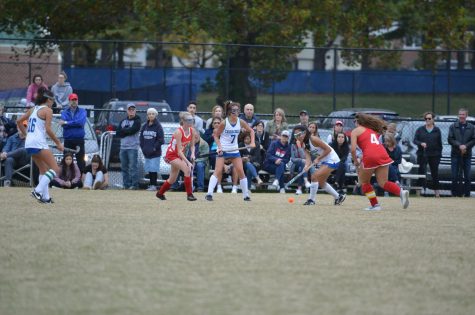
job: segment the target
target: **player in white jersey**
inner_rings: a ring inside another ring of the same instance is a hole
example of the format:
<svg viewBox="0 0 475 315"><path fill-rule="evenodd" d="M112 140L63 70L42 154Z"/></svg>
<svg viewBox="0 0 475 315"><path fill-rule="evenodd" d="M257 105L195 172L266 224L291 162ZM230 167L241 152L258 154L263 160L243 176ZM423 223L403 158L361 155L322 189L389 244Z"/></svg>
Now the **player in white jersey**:
<svg viewBox="0 0 475 315"><path fill-rule="evenodd" d="M339 194L331 185L326 182L332 171L338 168L340 160L336 152L326 143L316 136L312 135L306 126L299 126L294 127L293 134L296 140L305 148L306 156L306 164L303 170L309 170L313 164L320 167L311 175L310 197L303 205L314 205L319 185L321 187L335 198L334 205L341 205L346 198L346 194ZM318 156L312 161L311 155Z"/></svg>
<svg viewBox="0 0 475 315"><path fill-rule="evenodd" d="M210 178L206 200L211 201L213 200L213 192L218 182L218 178L221 178L225 159L231 159L234 168L240 180L240 185L245 201L250 201L247 179L243 169L243 165L240 153L238 149L238 139L241 128L249 132L251 136L251 142L249 147L254 148L255 146L255 137L254 130L244 121L238 118L240 111L240 104L232 101L227 101L225 105L226 119L222 121L220 125L215 130L213 135L218 148L217 153L218 155L216 161L214 173Z"/></svg>
<svg viewBox="0 0 475 315"><path fill-rule="evenodd" d="M26 135L25 146L26 150L32 154L32 159L39 168L40 178L39 183L36 188L32 191L32 196L42 203L52 203L52 199L49 196L48 186L50 181L60 172L58 165L52 153L48 148L48 144L46 138L46 134L53 140L59 151L63 151L64 147L51 129L52 113L51 107L54 103L54 96L52 92L48 91L39 91L38 96L35 102L36 106L31 109L17 120L18 131ZM24 121L28 121L26 129L23 123Z"/></svg>

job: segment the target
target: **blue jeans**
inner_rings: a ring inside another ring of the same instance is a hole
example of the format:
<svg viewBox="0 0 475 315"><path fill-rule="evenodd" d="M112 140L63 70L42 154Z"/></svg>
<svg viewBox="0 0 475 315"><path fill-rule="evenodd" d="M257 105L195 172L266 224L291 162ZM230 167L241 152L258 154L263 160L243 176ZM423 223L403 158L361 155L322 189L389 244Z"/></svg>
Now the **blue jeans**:
<svg viewBox="0 0 475 315"><path fill-rule="evenodd" d="M131 187L138 188L138 171L137 167L138 161L138 149L121 149L120 152L121 170L123 181L123 187L127 189Z"/></svg>
<svg viewBox="0 0 475 315"><path fill-rule="evenodd" d="M290 168L290 177L292 178L303 170L305 166L305 160L295 160L297 161L293 162ZM304 175L297 179L297 182L298 186L302 186L304 182L304 178L308 175L305 174ZM295 171L297 174L294 175Z"/></svg>
<svg viewBox="0 0 475 315"><path fill-rule="evenodd" d="M205 173L206 167L206 163L204 162L196 162L195 166L194 167L194 173L196 173L197 187L198 190L204 190Z"/></svg>
<svg viewBox="0 0 475 315"><path fill-rule="evenodd" d="M286 165L283 161L282 163L278 165L274 164L268 165L265 166L265 171L266 171L271 174L275 174L275 178L279 181L279 186L280 188L284 188L284 175L286 167Z"/></svg>
<svg viewBox="0 0 475 315"><path fill-rule="evenodd" d="M244 164L244 168L246 175L248 183L248 189L252 188L251 187L252 180L253 178L257 178L258 176L256 167L250 162L245 162Z"/></svg>
<svg viewBox="0 0 475 315"><path fill-rule="evenodd" d="M453 156L452 154L451 159L452 185L451 192L452 190L452 196L460 196L465 195L463 196L470 197L471 180L470 175L471 161L471 157L467 156ZM463 173L464 177L463 188L463 192L460 188L462 182L462 171Z"/></svg>

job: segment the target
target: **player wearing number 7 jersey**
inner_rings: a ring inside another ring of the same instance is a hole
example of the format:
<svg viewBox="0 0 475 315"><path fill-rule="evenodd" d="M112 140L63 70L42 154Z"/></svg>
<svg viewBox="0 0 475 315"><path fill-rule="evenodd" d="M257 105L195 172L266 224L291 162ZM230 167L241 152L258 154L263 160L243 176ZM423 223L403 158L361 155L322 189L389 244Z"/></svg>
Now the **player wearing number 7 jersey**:
<svg viewBox="0 0 475 315"><path fill-rule="evenodd" d="M249 146L251 148L255 148L255 136L254 131L245 121L238 118L240 111L240 104L232 101L227 101L225 104L225 109L227 118L214 130L213 136L218 147L217 151L218 155L216 161L214 173L210 178L206 200L211 201L214 189L218 182L218 178L221 178L225 159L231 159L233 166L237 173L240 180L240 185L245 201L250 201L247 179L243 169L243 165L240 153L238 150L238 138L241 128L249 132L251 137L251 142Z"/></svg>
<svg viewBox="0 0 475 315"><path fill-rule="evenodd" d="M374 116L358 112L355 116L355 124L356 128L351 131L351 152L353 160L355 166L360 168L359 175L359 180L362 186L362 190L368 198L372 205L364 210L382 210L379 204L374 190L370 182L373 173L375 174L379 187L395 195L400 196L402 205L405 210L409 204L409 192L404 190L395 183L388 181L388 175L389 165L393 162L387 153L384 147L379 141L379 135L383 133L386 127L386 123L382 120ZM363 156L361 164L357 161L356 150L357 146L362 150Z"/></svg>

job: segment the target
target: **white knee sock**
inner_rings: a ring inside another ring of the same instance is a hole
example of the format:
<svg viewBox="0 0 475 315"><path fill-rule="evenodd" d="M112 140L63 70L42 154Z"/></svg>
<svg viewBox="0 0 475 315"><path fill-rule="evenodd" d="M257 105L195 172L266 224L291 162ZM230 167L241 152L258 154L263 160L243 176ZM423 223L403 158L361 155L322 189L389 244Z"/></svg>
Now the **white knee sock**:
<svg viewBox="0 0 475 315"><path fill-rule="evenodd" d="M249 196L248 187L248 181L246 177L242 179L240 179L240 186L244 197L248 197Z"/></svg>
<svg viewBox="0 0 475 315"><path fill-rule="evenodd" d="M213 195L213 192L216 186L218 181L217 177L213 174L212 176L211 174L209 181L208 190L207 194L209 195Z"/></svg>
<svg viewBox="0 0 475 315"><path fill-rule="evenodd" d="M35 191L41 194L43 194L46 187L46 191L50 182L56 175L55 171L51 169L50 169L43 175L39 177L41 178L38 185L35 189ZM45 196L42 197L45 198Z"/></svg>
<svg viewBox="0 0 475 315"><path fill-rule="evenodd" d="M326 182L322 188L328 193L332 195L335 199L338 198L339 195L337 191L329 184L327 183Z"/></svg>
<svg viewBox="0 0 475 315"><path fill-rule="evenodd" d="M309 199L312 199L310 200L315 201L317 192L318 190L319 183L317 182L312 182L310 188L310 195Z"/></svg>

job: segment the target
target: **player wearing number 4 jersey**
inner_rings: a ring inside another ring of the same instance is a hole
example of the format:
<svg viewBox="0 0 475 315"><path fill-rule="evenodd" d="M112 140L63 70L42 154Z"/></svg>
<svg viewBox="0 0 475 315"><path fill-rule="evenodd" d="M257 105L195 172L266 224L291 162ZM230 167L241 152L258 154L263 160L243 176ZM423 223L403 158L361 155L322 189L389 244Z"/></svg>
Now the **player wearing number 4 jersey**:
<svg viewBox="0 0 475 315"><path fill-rule="evenodd" d="M36 106L27 112L17 120L17 124L18 128L22 134L26 134L25 147L27 151L31 154L33 160L40 170L39 183L36 188L32 191L32 196L42 203L52 203L52 199L49 196L48 186L51 180L58 174L60 170L52 153L48 148L48 144L46 138L46 134L54 141L59 151L63 151L64 147L52 130L51 126L52 116L52 110L51 108L54 103L54 97L53 93L49 91L39 90L38 95L35 101ZM28 121L27 130L23 124L24 121Z"/></svg>
<svg viewBox="0 0 475 315"><path fill-rule="evenodd" d="M374 116L362 113L357 113L355 117L355 124L356 128L351 132L351 152L355 167L360 168L359 175L359 180L361 184L362 190L369 199L371 206L364 210L382 210L379 204L374 190L370 182L371 178L374 172L379 186L385 190L395 195L400 196L402 205L405 210L409 204L409 192L404 190L395 183L388 180L388 174L389 166L393 161L388 155L385 149L378 139L380 134L383 134L387 124L382 120ZM361 164L357 161L356 150L357 146L362 150L363 156Z"/></svg>
<svg viewBox="0 0 475 315"><path fill-rule="evenodd" d="M248 131L251 137L251 142L249 146L251 148L255 148L255 135L253 129L244 121L238 118L240 111L240 104L232 101L226 101L225 108L227 118L215 129L213 135L218 148L217 151L218 155L216 161L215 170L209 181L208 191L206 196L206 200L211 201L213 200L213 191L218 182L218 178L221 178L225 159L231 159L234 167L240 180L240 185L245 201L250 201L247 179L243 169L243 165L239 150L238 149L238 137L241 129Z"/></svg>

